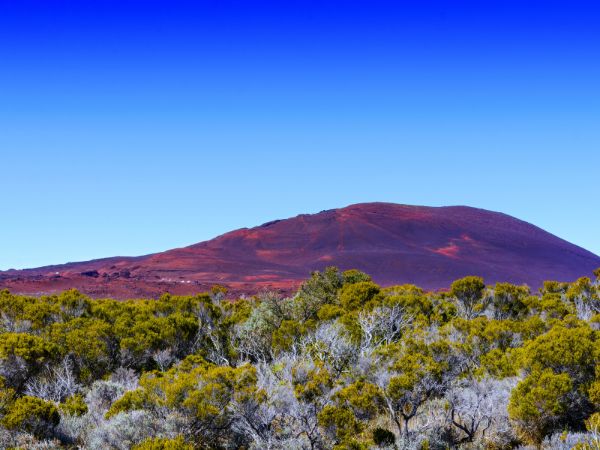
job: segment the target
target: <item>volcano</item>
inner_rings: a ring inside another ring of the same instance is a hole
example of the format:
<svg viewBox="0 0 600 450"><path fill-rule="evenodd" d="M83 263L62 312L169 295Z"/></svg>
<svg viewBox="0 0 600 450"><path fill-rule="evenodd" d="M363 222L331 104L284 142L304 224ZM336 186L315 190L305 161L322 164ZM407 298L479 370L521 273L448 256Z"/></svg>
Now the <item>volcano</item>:
<svg viewBox="0 0 600 450"><path fill-rule="evenodd" d="M469 275L483 276L487 283L509 282L537 288L546 280L570 281L589 274L600 265L600 257L528 223L504 214L465 206L432 207L379 203L365 203L266 223L257 227L239 229L198 244L139 257L117 257L31 269L0 272L0 288L9 288L13 293L48 294L74 287L94 297L156 297L165 292L187 294L205 290L216 284L227 286L235 293L253 293L264 288L291 292L313 271L333 265L343 269L359 269L371 275L375 281L383 285L410 283L431 290L447 288L453 280Z"/></svg>

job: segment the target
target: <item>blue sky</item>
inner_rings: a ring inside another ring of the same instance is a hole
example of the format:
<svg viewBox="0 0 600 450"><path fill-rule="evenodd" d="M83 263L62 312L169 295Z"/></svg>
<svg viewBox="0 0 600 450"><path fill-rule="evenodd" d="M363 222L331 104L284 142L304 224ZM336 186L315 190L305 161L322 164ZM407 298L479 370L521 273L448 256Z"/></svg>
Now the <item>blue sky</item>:
<svg viewBox="0 0 600 450"><path fill-rule="evenodd" d="M431 205L463 204L505 212L531 222L600 255L598 192L600 161L600 8L592 2L471 1L299 1L95 2L0 0L0 269L28 267L107 256L144 254L202 241L232 229L369 200Z"/></svg>

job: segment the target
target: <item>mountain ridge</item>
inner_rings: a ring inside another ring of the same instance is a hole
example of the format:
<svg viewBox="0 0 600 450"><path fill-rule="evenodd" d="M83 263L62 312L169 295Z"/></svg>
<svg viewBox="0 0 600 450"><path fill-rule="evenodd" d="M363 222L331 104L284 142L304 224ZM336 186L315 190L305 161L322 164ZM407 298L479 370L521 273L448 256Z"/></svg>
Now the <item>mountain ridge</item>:
<svg viewBox="0 0 600 450"><path fill-rule="evenodd" d="M354 204L342 208L325 210L315 214L302 214L286 219L273 220L254 227L236 229L209 240L161 252L135 257L113 257L19 270L0 272L0 287L7 287L14 292L33 293L49 293L69 286L78 288L91 295L124 297L140 295L158 296L161 292L186 293L208 288L212 284L223 284L238 292L250 292L265 288L287 290L293 289L313 271L333 264L343 269L357 268L370 274L375 281L384 285L411 283L429 289L446 288L453 279L468 275L481 275L489 282L504 281L538 287L546 278L567 281L590 274L592 270L600 266L600 257L536 226L503 213L461 205L433 207L374 202Z"/></svg>

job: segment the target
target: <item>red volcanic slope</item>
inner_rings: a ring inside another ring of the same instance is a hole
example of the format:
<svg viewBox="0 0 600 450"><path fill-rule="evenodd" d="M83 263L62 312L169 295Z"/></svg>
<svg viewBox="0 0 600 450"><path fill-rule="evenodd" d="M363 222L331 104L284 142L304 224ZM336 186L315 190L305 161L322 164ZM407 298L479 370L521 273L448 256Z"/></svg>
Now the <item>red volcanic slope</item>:
<svg viewBox="0 0 600 450"><path fill-rule="evenodd" d="M469 275L483 276L488 283L505 281L538 287L546 278L567 281L588 275L600 265L600 257L527 223L504 214L462 206L448 207L409 206L385 203L367 203L267 223L258 227L233 231L208 241L182 248L135 258L119 257L18 271L0 272L0 287L7 287L14 292L45 293L75 287L95 296L156 296L165 291L180 293L196 292L216 283L226 285L237 291L252 292L262 288L292 289L312 271L333 265L345 269L356 268L367 272L379 283L385 285L411 283L430 289L446 288L455 279Z"/></svg>

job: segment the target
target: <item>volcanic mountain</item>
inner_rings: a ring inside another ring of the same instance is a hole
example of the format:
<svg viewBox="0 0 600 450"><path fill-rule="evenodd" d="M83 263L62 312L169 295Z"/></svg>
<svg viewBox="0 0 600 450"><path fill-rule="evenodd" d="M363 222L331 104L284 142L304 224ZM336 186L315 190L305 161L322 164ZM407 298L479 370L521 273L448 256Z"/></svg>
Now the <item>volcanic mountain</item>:
<svg viewBox="0 0 600 450"><path fill-rule="evenodd" d="M504 281L538 287L547 279L570 281L589 274L600 265L600 257L553 235L533 225L501 213L462 206L438 207L413 206L385 203L366 203L266 223L257 227L236 230L207 241L185 247L139 257L118 257L32 269L0 272L0 288L7 287L13 292L44 294L75 287L93 296L111 296L119 298L142 296L157 296L166 291L183 294L204 290L215 284L225 285L237 292L251 293L264 288L288 291L294 288L313 271L334 265L342 269L355 268L366 272L382 285L412 283L427 289L447 288L454 279L469 275L480 275L489 283Z"/></svg>

